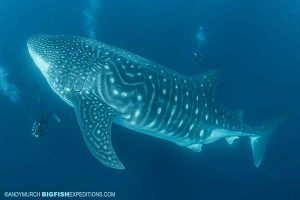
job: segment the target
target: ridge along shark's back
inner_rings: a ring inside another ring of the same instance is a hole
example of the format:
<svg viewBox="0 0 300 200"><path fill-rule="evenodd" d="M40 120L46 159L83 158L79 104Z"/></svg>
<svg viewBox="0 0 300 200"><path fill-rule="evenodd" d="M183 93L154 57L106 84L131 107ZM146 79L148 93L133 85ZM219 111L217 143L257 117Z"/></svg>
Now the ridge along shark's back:
<svg viewBox="0 0 300 200"><path fill-rule="evenodd" d="M118 57L130 60L146 68L150 67L154 70L162 70L171 72L176 73L175 71L135 54L123 49L92 39L88 38L68 35L46 35L40 34L32 37L28 40L27 45L29 52L34 53L29 49L34 49L35 53L40 55L40 57L44 56L49 58L47 59L55 58L60 59L58 58L66 59L68 55L75 57L82 53L86 53L86 57L81 59L92 59L93 61L97 61L99 62L104 61L109 58L114 58Z"/></svg>
<svg viewBox="0 0 300 200"><path fill-rule="evenodd" d="M89 149L95 157L105 165L117 169L124 169L123 165L118 158L111 143L111 126L113 121L140 132L171 141L179 145L187 147L195 151L201 151L202 144L207 144L224 137L232 143L233 139L242 136L252 137L251 141L257 165L261 162L266 141L260 133L255 133L238 118L214 103L213 97L217 71L211 71L192 78L185 77L173 71L127 51L93 40L80 37L68 36L39 35L31 38L27 44L29 52L35 63L43 74L51 87L62 99L74 108L84 139Z"/></svg>

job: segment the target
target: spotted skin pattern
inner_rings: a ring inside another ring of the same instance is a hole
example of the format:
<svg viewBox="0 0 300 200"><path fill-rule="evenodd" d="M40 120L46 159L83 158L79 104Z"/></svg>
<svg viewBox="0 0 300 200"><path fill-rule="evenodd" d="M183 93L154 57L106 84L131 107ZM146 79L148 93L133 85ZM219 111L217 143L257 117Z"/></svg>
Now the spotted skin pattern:
<svg viewBox="0 0 300 200"><path fill-rule="evenodd" d="M201 151L202 145L211 143L223 137L251 136L251 130L236 114L229 112L217 104L213 98L218 71L214 70L195 77L186 77L153 62L121 49L90 39L72 36L65 36L39 35L30 38L27 45L30 55L45 77L51 87L65 102L74 107L84 139L93 155L105 165L117 169L124 169L112 146L110 133L112 122L136 131L176 143L181 146L187 147L195 151Z"/></svg>

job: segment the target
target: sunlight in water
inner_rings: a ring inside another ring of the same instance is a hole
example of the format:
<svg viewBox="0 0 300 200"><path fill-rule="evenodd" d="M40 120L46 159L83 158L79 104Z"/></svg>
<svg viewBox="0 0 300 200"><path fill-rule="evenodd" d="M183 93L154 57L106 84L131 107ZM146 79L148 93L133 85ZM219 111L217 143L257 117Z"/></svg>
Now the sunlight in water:
<svg viewBox="0 0 300 200"><path fill-rule="evenodd" d="M84 20L86 31L87 36L91 38L96 38L96 25L97 21L96 20L98 12L100 6L99 3L101 1L97 0L88 0L87 7L83 12L84 18Z"/></svg>
<svg viewBox="0 0 300 200"><path fill-rule="evenodd" d="M9 82L8 79L8 73L6 69L2 66L0 66L0 95L8 97L12 102L16 103L18 101L19 97L19 91L15 84Z"/></svg>
<svg viewBox="0 0 300 200"><path fill-rule="evenodd" d="M204 31L204 27L202 26L200 26L196 35L196 37L198 44L199 47L203 46L206 42L206 35Z"/></svg>

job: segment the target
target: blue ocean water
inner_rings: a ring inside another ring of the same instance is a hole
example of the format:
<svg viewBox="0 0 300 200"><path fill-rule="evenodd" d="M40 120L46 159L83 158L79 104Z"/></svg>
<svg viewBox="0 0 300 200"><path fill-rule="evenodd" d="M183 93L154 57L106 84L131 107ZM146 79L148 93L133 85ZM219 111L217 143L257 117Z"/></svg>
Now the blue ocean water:
<svg viewBox="0 0 300 200"><path fill-rule="evenodd" d="M171 0L157 1L135 0L99 0L95 9L93 1L49 0L38 1L0 0L0 64L9 72L8 81L18 88L18 98L15 103L5 95L1 95L0 102L0 199L5 191L116 191L116 199L284 199L300 199L300 146L299 123L300 55L300 3L295 0L286 1L280 0L227 0ZM204 146L200 154L162 140L137 133L113 124L112 130L113 144L120 158L126 167L125 171L114 170L104 166L93 157L86 147L79 129L73 109L66 104L54 93L33 63L27 51L26 42L29 37L38 33L53 34L68 34L94 37L101 41L130 51L171 68L185 75L195 75L218 67L222 72L216 94L219 101L233 110L244 110L245 120L251 124L257 124L279 113L287 111L292 113L291 117L270 140L262 165L258 169L254 165L249 140L244 138L230 146L223 140ZM31 135L32 122L39 116L38 98L46 109L57 114L61 119L61 124L50 120L47 134L37 139ZM201 61L196 63L193 56L195 52L201 56Z"/></svg>

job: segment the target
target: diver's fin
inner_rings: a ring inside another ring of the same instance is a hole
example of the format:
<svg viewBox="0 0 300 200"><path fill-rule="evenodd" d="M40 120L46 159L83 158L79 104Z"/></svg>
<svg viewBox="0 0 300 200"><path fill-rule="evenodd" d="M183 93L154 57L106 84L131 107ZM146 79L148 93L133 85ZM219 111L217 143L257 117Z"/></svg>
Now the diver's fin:
<svg viewBox="0 0 300 200"><path fill-rule="evenodd" d="M58 117L59 116L53 113L52 114L53 118L58 122L56 123L60 123L61 121L62 120Z"/></svg>
<svg viewBox="0 0 300 200"><path fill-rule="evenodd" d="M276 118L271 120L267 122L262 124L255 129L257 134L257 136L254 136L250 137L251 144L252 148L253 155L255 166L258 167L261 163L265 152L266 146L271 136L286 120L288 116L289 115L284 115L279 118Z"/></svg>
<svg viewBox="0 0 300 200"><path fill-rule="evenodd" d="M207 95L209 97L214 98L215 88L216 88L217 80L219 75L219 71L220 70L216 69L201 74L193 77L192 78L194 82L196 87L203 95Z"/></svg>
<svg viewBox="0 0 300 200"><path fill-rule="evenodd" d="M232 145L234 141L240 137L236 136L229 136L231 137L227 137L224 139L228 142L227 143L231 145L231 143Z"/></svg>
<svg viewBox="0 0 300 200"><path fill-rule="evenodd" d="M115 116L114 111L97 97L94 93L82 93L78 98L77 103L74 105L77 118L85 141L89 149L94 156L101 162L105 165L117 169L124 169L124 167L118 158L115 152L111 142L111 129L112 121Z"/></svg>
<svg viewBox="0 0 300 200"><path fill-rule="evenodd" d="M192 150L197 152L201 152L202 148L203 145L201 144L193 144L186 147Z"/></svg>

